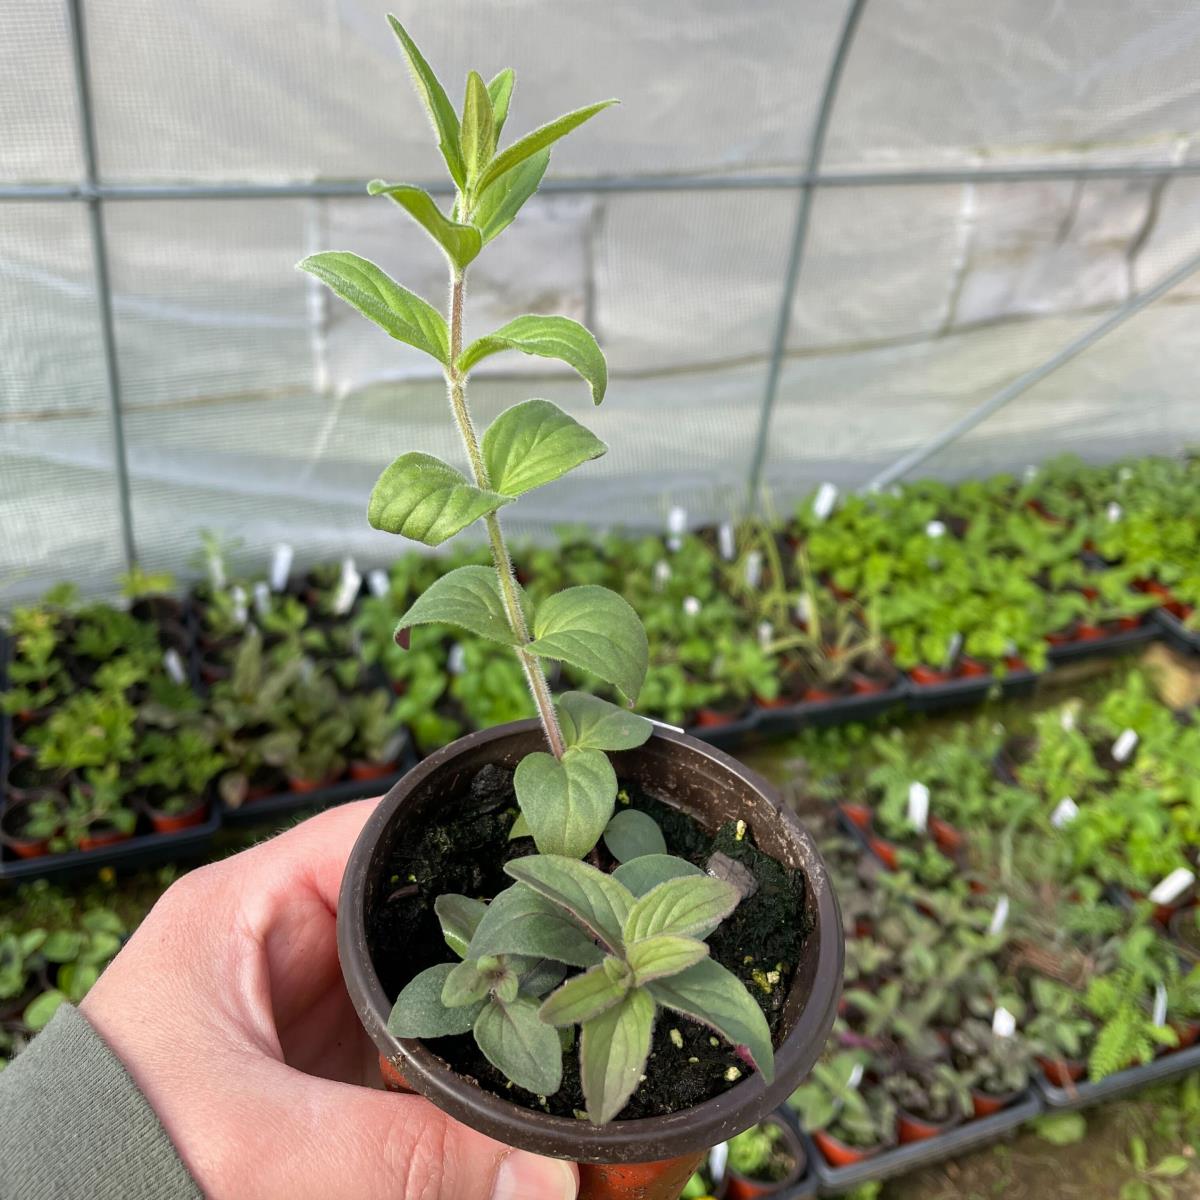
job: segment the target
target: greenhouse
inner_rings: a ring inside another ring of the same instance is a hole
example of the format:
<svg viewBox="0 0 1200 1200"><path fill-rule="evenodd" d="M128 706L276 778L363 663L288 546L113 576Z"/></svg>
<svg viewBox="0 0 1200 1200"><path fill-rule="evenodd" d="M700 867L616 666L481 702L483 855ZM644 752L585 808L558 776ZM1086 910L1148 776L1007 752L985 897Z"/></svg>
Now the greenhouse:
<svg viewBox="0 0 1200 1200"><path fill-rule="evenodd" d="M1200 1191L1200 340L1200 87L1200 10L1177 3L918 5L910 0L633 4L119 3L109 0L9 0L0 19L0 1051L0 1196L26 1198L397 1196L443 1200L781 1200L999 1196L1179 1200Z"/></svg>

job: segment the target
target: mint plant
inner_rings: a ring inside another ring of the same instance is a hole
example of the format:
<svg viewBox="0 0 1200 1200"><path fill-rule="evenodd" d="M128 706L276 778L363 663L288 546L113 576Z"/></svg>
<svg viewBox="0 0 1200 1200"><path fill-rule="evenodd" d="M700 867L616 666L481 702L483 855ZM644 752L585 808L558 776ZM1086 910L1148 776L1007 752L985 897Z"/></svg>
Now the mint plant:
<svg viewBox="0 0 1200 1200"><path fill-rule="evenodd" d="M532 836L539 854L507 864L515 883L488 906L465 897L440 897L437 910L446 940L464 961L423 971L402 990L390 1026L401 1037L435 1037L472 1030L481 1052L513 1082L543 1096L557 1089L562 1075L559 1028L581 1024L581 1073L589 1117L598 1124L616 1116L637 1086L647 1060L657 1006L669 1007L710 1025L736 1044L766 1076L773 1070L771 1039L763 1012L735 976L710 960L704 939L739 901L735 889L660 851L666 846L653 822L613 821L619 781L607 754L640 746L651 734L650 722L596 696L575 692L553 700L543 663L549 659L610 686L632 706L648 671L647 636L635 611L620 595L598 584L581 583L530 602L517 581L498 510L606 452L604 443L556 404L535 397L508 409L479 438L467 400L468 381L479 362L506 350L561 360L582 377L598 405L607 387L607 363L592 333L564 316L525 315L464 346L466 279L469 264L511 223L542 182L553 144L615 102L607 99L570 112L500 148L515 83L509 68L487 82L474 70L468 74L461 115L399 20L390 17L456 192L448 214L419 186L373 181L367 191L391 199L431 237L447 258L450 299L446 316L359 255L339 250L315 254L298 264L392 337L432 356L444 373L451 412L470 467L470 476L426 453L404 452L383 471L370 496L367 520L376 528L437 547L481 519L486 529L492 565L461 565L432 582L401 617L395 640L406 649L413 626L449 624L514 653L541 720L547 749L526 755L513 774L522 832ZM607 833L610 853L629 858L612 876L580 862ZM569 966L587 970L538 1004Z"/></svg>

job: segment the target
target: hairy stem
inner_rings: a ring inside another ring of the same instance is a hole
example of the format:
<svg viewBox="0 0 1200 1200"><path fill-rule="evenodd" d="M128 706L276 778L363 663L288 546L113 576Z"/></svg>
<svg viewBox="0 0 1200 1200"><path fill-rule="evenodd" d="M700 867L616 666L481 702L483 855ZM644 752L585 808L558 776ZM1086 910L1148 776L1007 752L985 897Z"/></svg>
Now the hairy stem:
<svg viewBox="0 0 1200 1200"><path fill-rule="evenodd" d="M518 641L516 651L540 717L551 752L560 760L565 749L548 683L540 659L523 647L531 640L521 605L511 559L497 514L493 512L485 518L493 562L499 579L501 597L509 624ZM490 489L490 479L466 400L466 378L458 371L457 362L462 346L464 271L452 269L449 322L450 336L450 363L446 373L450 405L470 463L476 486L482 489Z"/></svg>

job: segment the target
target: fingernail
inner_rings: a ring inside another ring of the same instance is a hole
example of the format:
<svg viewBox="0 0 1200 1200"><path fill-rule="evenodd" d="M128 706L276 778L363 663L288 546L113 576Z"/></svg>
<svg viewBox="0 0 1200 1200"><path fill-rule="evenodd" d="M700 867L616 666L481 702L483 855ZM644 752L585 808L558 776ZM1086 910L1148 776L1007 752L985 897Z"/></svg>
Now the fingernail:
<svg viewBox="0 0 1200 1200"><path fill-rule="evenodd" d="M498 1169L492 1193L492 1200L575 1200L578 1188L575 1174L568 1162L543 1157L515 1149L502 1160Z"/></svg>

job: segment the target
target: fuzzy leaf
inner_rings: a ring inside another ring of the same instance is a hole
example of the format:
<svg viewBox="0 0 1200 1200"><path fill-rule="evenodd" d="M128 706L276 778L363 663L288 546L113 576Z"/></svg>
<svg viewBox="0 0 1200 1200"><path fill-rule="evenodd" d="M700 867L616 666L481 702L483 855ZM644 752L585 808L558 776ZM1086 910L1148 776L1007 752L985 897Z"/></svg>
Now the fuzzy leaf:
<svg viewBox="0 0 1200 1200"><path fill-rule="evenodd" d="M528 823L523 813L518 814L508 834L508 840L512 841L520 837L531 837L532 833Z"/></svg>
<svg viewBox="0 0 1200 1200"><path fill-rule="evenodd" d="M634 989L620 1003L582 1025L580 1052L580 1075L589 1119L596 1124L603 1124L617 1116L637 1087L648 1057L654 1023L655 1005L644 989Z"/></svg>
<svg viewBox="0 0 1200 1200"><path fill-rule="evenodd" d="M563 736L567 745L583 749L596 749L606 751L617 751L635 748L645 743L652 734L653 726L649 720L596 696L583 692L574 691L564 693L557 698L556 707Z"/></svg>
<svg viewBox="0 0 1200 1200"><path fill-rule="evenodd" d="M433 456L411 451L397 458L380 476L369 498L368 519L372 527L433 546L439 545L478 519L509 503L511 498L472 486L461 473Z"/></svg>
<svg viewBox="0 0 1200 1200"><path fill-rule="evenodd" d="M468 73L460 138L460 143L468 187L472 187L491 159L496 147L496 134L492 101L486 84L478 73L473 70Z"/></svg>
<svg viewBox="0 0 1200 1200"><path fill-rule="evenodd" d="M459 1007L477 1002L485 998L491 989L492 982L489 976L480 971L475 962L465 961L455 964L444 981L441 1000L448 1007Z"/></svg>
<svg viewBox="0 0 1200 1200"><path fill-rule="evenodd" d="M507 117L516 76L511 68L504 68L487 85L487 91L492 105L495 136L499 137Z"/></svg>
<svg viewBox="0 0 1200 1200"><path fill-rule="evenodd" d="M694 965L709 954L709 947L703 942L689 937L668 934L651 937L627 946L626 960L634 973L636 985L640 986L652 980L675 975Z"/></svg>
<svg viewBox="0 0 1200 1200"><path fill-rule="evenodd" d="M457 367L465 375L482 359L505 350L517 350L526 354L559 359L575 369L590 386L594 403L598 405L602 401L607 385L607 364L594 337L584 326L566 317L529 314L516 318L495 332L473 342L460 354Z"/></svg>
<svg viewBox="0 0 1200 1200"><path fill-rule="evenodd" d="M43 1029L61 1006L68 1001L63 991L56 989L40 992L25 1008L21 1019L30 1031L37 1032Z"/></svg>
<svg viewBox="0 0 1200 1200"><path fill-rule="evenodd" d="M536 192L548 167L550 153L547 149L532 157L499 177L478 197L472 213L472 222L479 231L485 244L491 241L511 223L528 199Z"/></svg>
<svg viewBox="0 0 1200 1200"><path fill-rule="evenodd" d="M518 884L500 893L490 904L473 937L469 952L472 957L490 954L518 954L548 958L576 967L587 968L599 963L604 956L589 935L564 909L531 888Z"/></svg>
<svg viewBox="0 0 1200 1200"><path fill-rule="evenodd" d="M445 253L450 262L462 270L479 254L483 244L480 232L472 225L461 224L446 217L431 196L419 187L406 184L388 184L380 179L369 182L367 190L370 195L386 195L403 208L420 224Z"/></svg>
<svg viewBox="0 0 1200 1200"><path fill-rule="evenodd" d="M595 585L584 585L565 589L546 598L536 610L533 625L534 640L525 647L533 653L569 664L598 677L613 685L631 702L636 699L645 677L648 661L648 646L646 634L636 613L626 600L611 590Z"/></svg>
<svg viewBox="0 0 1200 1200"><path fill-rule="evenodd" d="M521 162L552 144L607 107L617 103L615 98L589 105L561 116L527 134L498 154L478 180L478 187L481 191L502 174Z"/></svg>
<svg viewBox="0 0 1200 1200"><path fill-rule="evenodd" d="M470 941L487 908L483 902L463 895L447 893L435 899L434 908L446 943L461 958L465 958Z"/></svg>
<svg viewBox="0 0 1200 1200"><path fill-rule="evenodd" d="M683 859L663 854L641 856L623 864L613 872L613 877L623 884L636 897L642 897L661 883L672 879L690 876L704 876L704 871Z"/></svg>
<svg viewBox="0 0 1200 1200"><path fill-rule="evenodd" d="M454 181L460 189L466 186L466 175L460 148L460 128L458 118L441 84L402 25L395 16L389 14L388 19L405 52L414 84L431 120L438 138L439 148Z"/></svg>
<svg viewBox="0 0 1200 1200"><path fill-rule="evenodd" d="M430 1038L465 1033L470 1029L483 1004L479 1002L462 1007L448 1007L441 998L447 977L456 969L456 964L444 963L424 970L412 979L400 993L389 1017L388 1028L395 1036L402 1038Z"/></svg>
<svg viewBox="0 0 1200 1200"><path fill-rule="evenodd" d="M614 980L602 965L570 979L544 1001L538 1013L544 1022L556 1026L565 1026L583 1023L621 1002L630 987L630 979Z"/></svg>
<svg viewBox="0 0 1200 1200"><path fill-rule="evenodd" d="M511 645L517 641L509 625L500 594L500 585L495 568L488 566L464 566L453 570L435 580L400 619L398 628L403 629L422 624L450 624L498 644Z"/></svg>
<svg viewBox="0 0 1200 1200"><path fill-rule="evenodd" d="M484 1007L474 1023L475 1040L486 1058L515 1084L537 1095L550 1095L557 1091L561 1083L562 1067L562 1050L557 1032L539 1019L537 1001L526 998L519 998L511 1002L494 1000Z"/></svg>
<svg viewBox="0 0 1200 1200"><path fill-rule="evenodd" d="M327 251L309 256L297 264L299 268L325 283L334 293L376 324L393 338L410 345L430 355L443 365L448 365L450 358L448 329L444 319L431 305L393 280L375 264L353 253L337 251Z"/></svg>
<svg viewBox="0 0 1200 1200"><path fill-rule="evenodd" d="M569 857L542 854L508 861L504 867L506 873L534 890L566 911L593 936L601 940L611 950L619 952L622 945L621 931L634 899L624 887L602 871Z"/></svg>
<svg viewBox="0 0 1200 1200"><path fill-rule="evenodd" d="M570 749L560 761L544 751L528 754L517 766L513 780L519 804L540 854L582 858L596 845L612 815L618 785L615 773L607 757L600 751Z"/></svg>
<svg viewBox="0 0 1200 1200"><path fill-rule="evenodd" d="M623 809L614 815L604 831L605 845L621 864L646 855L667 855L667 847L661 830L656 822L647 814L635 809Z"/></svg>
<svg viewBox="0 0 1200 1200"><path fill-rule="evenodd" d="M705 875L674 878L658 885L635 902L623 927L625 939L630 942L665 933L707 937L737 905L741 896L733 886L721 880Z"/></svg>
<svg viewBox="0 0 1200 1200"><path fill-rule="evenodd" d="M534 997L542 997L560 984L566 973L566 968L563 964L547 959L543 959L520 976L520 993Z"/></svg>
<svg viewBox="0 0 1200 1200"><path fill-rule="evenodd" d="M587 429L547 399L529 399L503 412L484 433L482 448L493 489L503 494L515 497L558 478L574 468L605 453L608 447Z"/></svg>
<svg viewBox="0 0 1200 1200"><path fill-rule="evenodd" d="M768 1025L761 1009L738 978L711 958L706 958L679 974L650 983L646 986L657 1003L694 1019L711 1028L735 1046L744 1046L755 1066L768 1082L774 1077L773 1049Z"/></svg>

